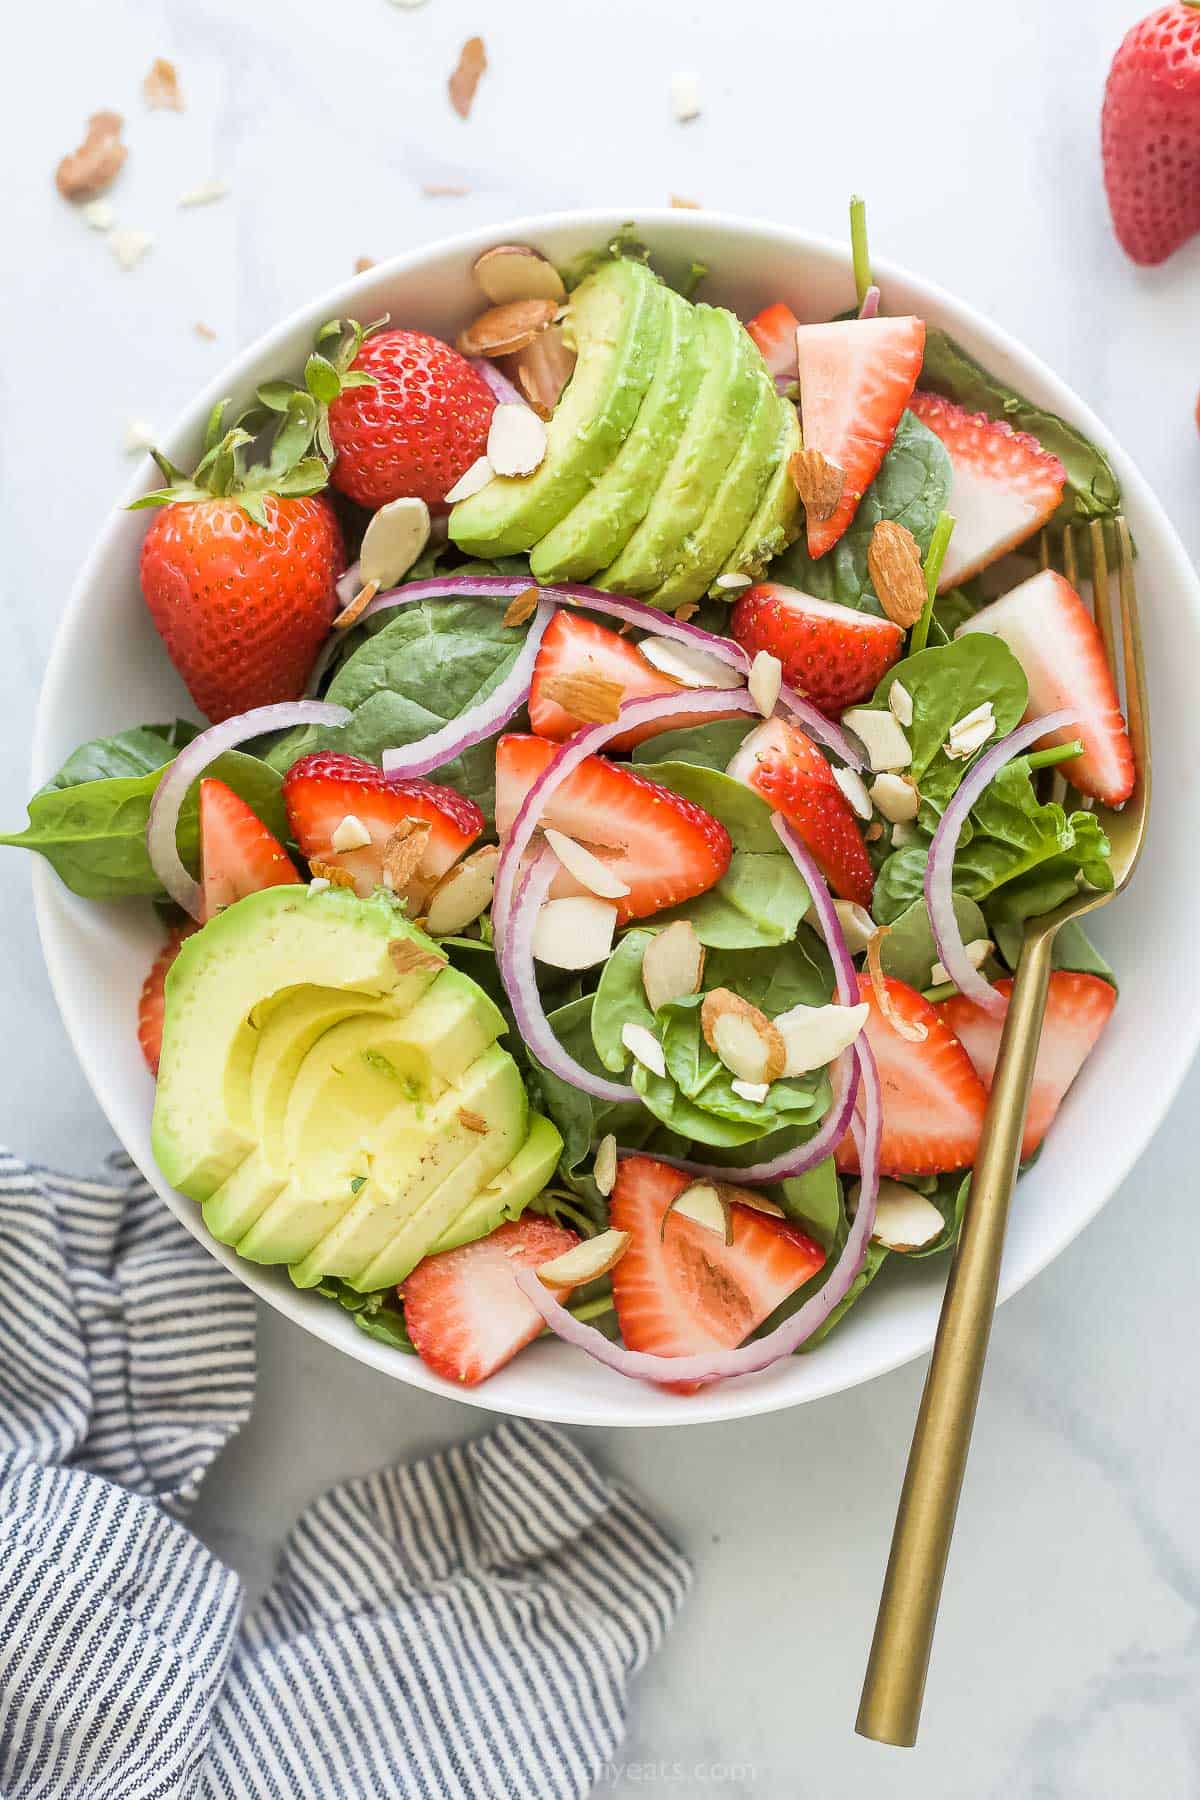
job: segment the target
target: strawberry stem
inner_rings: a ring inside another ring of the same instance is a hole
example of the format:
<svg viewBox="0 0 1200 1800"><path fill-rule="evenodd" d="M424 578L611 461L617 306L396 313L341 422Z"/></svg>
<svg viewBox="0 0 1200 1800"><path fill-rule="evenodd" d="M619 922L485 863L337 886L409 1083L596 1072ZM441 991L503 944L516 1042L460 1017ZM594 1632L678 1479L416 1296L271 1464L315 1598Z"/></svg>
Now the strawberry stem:
<svg viewBox="0 0 1200 1800"><path fill-rule="evenodd" d="M1052 767L1082 754L1084 749L1082 740L1076 739L1065 744L1053 746L1032 753L1025 759L1030 771ZM1200 5L1200 0L1194 1Z"/></svg>
<svg viewBox="0 0 1200 1800"><path fill-rule="evenodd" d="M853 267L858 307L861 308L868 291L873 284L868 245L865 202L861 196L854 195L850 202L850 231Z"/></svg>
<svg viewBox="0 0 1200 1800"><path fill-rule="evenodd" d="M943 511L938 518L923 565L926 590L926 603L912 631L909 648L909 655L925 649L941 570L956 522L954 516Z"/></svg>

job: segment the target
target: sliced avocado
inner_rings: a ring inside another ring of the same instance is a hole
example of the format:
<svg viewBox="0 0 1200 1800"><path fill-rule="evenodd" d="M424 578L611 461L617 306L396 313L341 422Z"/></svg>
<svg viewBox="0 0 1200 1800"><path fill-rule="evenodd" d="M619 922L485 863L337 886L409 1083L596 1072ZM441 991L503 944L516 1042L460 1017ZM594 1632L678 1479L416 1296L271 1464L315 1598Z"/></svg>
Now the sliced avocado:
<svg viewBox="0 0 1200 1800"><path fill-rule="evenodd" d="M791 471L791 457L802 446L798 412L791 402L779 395L777 402L779 436L775 463L761 496L758 507L740 541L726 560L721 573L744 575L754 582L760 578L772 560L792 542L798 531L800 519L799 496ZM716 597L726 600L736 597L736 591L714 585L709 591Z"/></svg>
<svg viewBox="0 0 1200 1800"><path fill-rule="evenodd" d="M668 611L685 602L699 599L721 568L728 553L736 546L754 513L774 465L779 439L775 384L764 368L760 373L757 404L737 452L728 467L710 507L698 527L681 542L674 567L658 589L648 596L650 603Z"/></svg>
<svg viewBox="0 0 1200 1800"><path fill-rule="evenodd" d="M762 365L759 353L736 317L725 309L697 306L704 372L682 433L646 513L617 558L596 580L606 590L633 594L650 593L669 575L679 555L679 548L705 517L729 466L736 456L759 397L759 375Z"/></svg>
<svg viewBox="0 0 1200 1800"><path fill-rule="evenodd" d="M653 375L667 309L666 291L645 265L625 258L605 263L572 293L566 322L577 351L576 367L548 425L546 453L537 471L523 478L495 476L481 491L453 506L448 527L451 539L471 555L488 557L528 551L574 507L606 471L633 425Z"/></svg>
<svg viewBox="0 0 1200 1800"><path fill-rule="evenodd" d="M611 463L592 488L531 551L529 568L538 582L585 580L613 561L647 511L667 463L673 453L703 373L700 329L695 307L670 290L664 292L665 322L654 374L632 428Z"/></svg>
<svg viewBox="0 0 1200 1800"><path fill-rule="evenodd" d="M516 1156L468 1205L450 1224L431 1248L432 1253L447 1250L472 1241L495 1226L500 1219L517 1219L526 1207L552 1180L562 1148L562 1141L556 1128L541 1115L531 1114L529 1133ZM385 1284L377 1275L377 1264L364 1271L364 1286L367 1290Z"/></svg>

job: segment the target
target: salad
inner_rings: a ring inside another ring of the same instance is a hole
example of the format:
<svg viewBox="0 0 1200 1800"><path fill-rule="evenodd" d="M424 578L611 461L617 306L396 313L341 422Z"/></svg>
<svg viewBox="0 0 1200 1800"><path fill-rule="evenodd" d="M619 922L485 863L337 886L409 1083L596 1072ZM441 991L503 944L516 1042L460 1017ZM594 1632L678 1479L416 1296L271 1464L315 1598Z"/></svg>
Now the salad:
<svg viewBox="0 0 1200 1800"><path fill-rule="evenodd" d="M888 312L870 274L861 204L851 206L857 302L841 319L802 323L804 294L779 295L747 322L700 297L705 270L657 271L630 231L561 271L530 245L500 245L478 258L479 305L451 345L406 324L330 321L298 376L267 380L238 417L218 406L190 474L164 459L139 564L143 600L203 720L143 724L81 746L30 803L28 827L0 841L39 851L76 895L156 906L166 938L141 993L136 1029L155 1085L152 1145L162 1176L197 1203L213 1236L348 1310L359 1328L463 1385L482 1382L547 1329L618 1372L684 1394L819 1345L893 1259L943 1255L956 1242L1024 925L1084 886L1110 888L1109 847L1094 801L1120 807L1134 785L1129 740L1089 607L1036 553L1042 528L1115 514L1120 490L1100 449L992 376L934 325ZM1023 1150L1030 1162L1116 1003L1114 976L1076 924L1061 930Z"/></svg>

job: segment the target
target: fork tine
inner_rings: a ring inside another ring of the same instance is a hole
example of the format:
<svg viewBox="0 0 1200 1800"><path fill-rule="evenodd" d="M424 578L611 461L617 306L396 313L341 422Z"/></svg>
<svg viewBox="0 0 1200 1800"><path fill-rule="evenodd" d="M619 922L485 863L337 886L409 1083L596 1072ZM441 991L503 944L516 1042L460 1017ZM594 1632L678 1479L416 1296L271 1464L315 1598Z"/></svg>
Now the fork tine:
<svg viewBox="0 0 1200 1800"><path fill-rule="evenodd" d="M1103 521L1097 519L1091 522L1090 535L1093 584L1093 610L1100 633L1106 659L1116 681L1120 683L1120 664L1118 660L1112 618L1107 547Z"/></svg>
<svg viewBox="0 0 1200 1800"><path fill-rule="evenodd" d="M1119 516L1116 521L1118 553L1118 585L1125 670L1126 715L1140 786L1148 780L1150 761L1147 690L1139 611L1133 568L1133 554L1130 534L1125 517Z"/></svg>
<svg viewBox="0 0 1200 1800"><path fill-rule="evenodd" d="M1074 539L1071 526L1067 525L1064 529L1062 544L1063 570L1065 578L1073 588L1078 589L1078 570Z"/></svg>

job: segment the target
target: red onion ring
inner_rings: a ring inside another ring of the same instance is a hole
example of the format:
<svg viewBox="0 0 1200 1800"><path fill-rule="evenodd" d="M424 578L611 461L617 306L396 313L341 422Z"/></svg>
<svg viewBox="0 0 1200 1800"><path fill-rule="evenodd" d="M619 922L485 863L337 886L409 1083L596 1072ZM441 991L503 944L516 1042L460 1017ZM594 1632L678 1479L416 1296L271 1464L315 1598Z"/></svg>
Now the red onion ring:
<svg viewBox="0 0 1200 1800"><path fill-rule="evenodd" d="M343 610L353 602L361 587L361 562L356 559L339 578L335 585L335 590L340 606Z"/></svg>
<svg viewBox="0 0 1200 1800"><path fill-rule="evenodd" d="M534 968L533 937L538 913L560 864L549 845L544 845L529 867L513 906L499 959L499 969L523 1043L547 1069L572 1086L608 1103L621 1103L640 1098L630 1085L614 1083L589 1071L567 1053L555 1035L542 1006Z"/></svg>
<svg viewBox="0 0 1200 1800"><path fill-rule="evenodd" d="M860 1071L865 1102L863 1122L852 1121L862 1172L858 1209L843 1249L822 1287L794 1315L766 1337L729 1350L674 1357L632 1351L614 1343L597 1330L575 1319L542 1283L533 1269L514 1270L516 1281L548 1327L564 1341L576 1345L598 1361L628 1377L662 1383L693 1382L708 1383L763 1370L796 1350L820 1328L848 1293L864 1262L875 1222L882 1123L882 1096L877 1068L869 1046L861 1042L852 1050ZM744 1180L745 1171L726 1171L722 1173Z"/></svg>
<svg viewBox="0 0 1200 1800"><path fill-rule="evenodd" d="M516 404L528 407L528 401L490 360L483 357L473 356L466 359L486 383L498 404Z"/></svg>
<svg viewBox="0 0 1200 1800"><path fill-rule="evenodd" d="M151 802L146 833L147 852L151 863L166 892L196 920L201 917L201 889L179 858L176 837L179 815L186 793L206 768L221 754L256 736L301 724L342 725L352 716L342 707L309 699L261 706L208 727L180 751L159 782Z"/></svg>
<svg viewBox="0 0 1200 1800"><path fill-rule="evenodd" d="M541 595L556 603L573 604L620 619L661 637L700 648L748 678L752 660L740 646L720 635L680 621L646 604L581 584L565 583L541 586ZM415 581L376 595L360 616L359 623L382 610L439 598L472 598L513 599L537 584L530 579L486 576L456 577L452 574ZM860 773L865 761L848 734L785 682L780 688L780 701L812 737Z"/></svg>
<svg viewBox="0 0 1200 1800"><path fill-rule="evenodd" d="M960 993L994 1017L1003 1017L1008 1003L970 961L959 930L953 906L953 867L959 836L972 806L1004 765L1052 731L1078 722L1078 713L1065 708L1024 723L990 748L964 777L944 811L932 838L924 875L924 894L939 959Z"/></svg>
<svg viewBox="0 0 1200 1800"><path fill-rule="evenodd" d="M544 596L538 603L521 650L506 678L482 701L440 729L408 745L383 751L382 764L386 776L424 776L502 729L528 699L536 657L545 632L556 609Z"/></svg>

